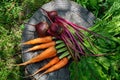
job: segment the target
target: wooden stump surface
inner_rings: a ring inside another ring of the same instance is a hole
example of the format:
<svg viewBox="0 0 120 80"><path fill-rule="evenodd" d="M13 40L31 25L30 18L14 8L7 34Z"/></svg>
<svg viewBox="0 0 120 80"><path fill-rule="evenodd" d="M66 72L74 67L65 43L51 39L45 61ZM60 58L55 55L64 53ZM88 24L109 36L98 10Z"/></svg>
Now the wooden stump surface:
<svg viewBox="0 0 120 80"><path fill-rule="evenodd" d="M95 18L93 14L86 9L82 7L76 3L72 1L66 0L59 2L61 3L56 2L59 0L56 0L52 1L48 3L43 5L42 8L44 8L44 9L49 11L56 10L58 11L59 16L60 16L74 23L85 27L89 27L93 25L93 22ZM70 74L68 68L69 65L67 65L67 66L59 70L45 75L38 79L37 79L40 73L36 75L31 78L33 80L70 80ZM29 25L26 24L22 34L22 42L24 42L28 40L33 39L38 37L36 33L35 28L33 26ZM46 17L44 16L42 11L39 8L39 11L38 9L30 19L28 22L30 24L36 24L42 21L48 21ZM45 60L38 63L32 64L31 64L25 67L26 71L28 74L32 74L46 63L50 60ZM23 51L24 51L29 48L33 46L27 45L23 45L25 46L22 46L22 58L23 62L24 62L30 59L35 56L40 52L42 51L35 52L31 52L23 53ZM64 1L67 1L68 2L66 5Z"/></svg>

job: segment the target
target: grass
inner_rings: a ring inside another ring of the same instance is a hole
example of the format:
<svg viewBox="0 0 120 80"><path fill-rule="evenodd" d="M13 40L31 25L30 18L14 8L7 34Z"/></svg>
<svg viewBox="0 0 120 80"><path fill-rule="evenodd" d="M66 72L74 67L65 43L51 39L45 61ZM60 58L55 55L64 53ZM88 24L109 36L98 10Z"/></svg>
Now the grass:
<svg viewBox="0 0 120 80"><path fill-rule="evenodd" d="M18 67L16 67L12 66L16 63L20 63L21 61L21 56L16 54L22 53L21 52L20 46L19 44L21 43L21 39L22 31L23 27L21 26L23 21L27 21L39 7L46 3L50 1L51 0L12 0L6 1L8 0L2 0L0 3L1 7L0 5L0 80L22 80L24 79L20 76L24 76L24 68ZM116 0L72 0L74 1L81 5L89 10L94 13L94 14L97 18L96 24L91 30L95 30L94 31L99 33L102 34L104 33L109 36L114 40L117 42L115 43L108 44L104 45L100 45L96 40L95 44L98 44L103 52L113 52L109 49L112 49L114 53L119 53L119 49L120 50L118 46L120 38L118 37L119 35L119 27L120 21L119 23L120 18L117 17L119 13L110 13L113 9L107 14L106 13ZM76 69L77 68L73 66L79 65L77 67L79 68L78 72L81 75L76 75L71 75L71 80L74 80L76 76L77 76L78 79L86 80L90 80L89 77L91 70L95 73L93 75L97 74L96 77L100 77L101 80L118 80L120 79L119 76L120 70L119 72L120 64L118 63L119 61L119 56L110 56L112 57L108 57L96 58L94 62L93 59L93 57L88 58L84 57L78 64L74 63L71 64L70 68L71 74L78 73L75 71ZM99 40L100 43L105 44L104 41ZM108 28L110 29L108 30L110 31L106 32ZM99 22L101 22L101 24L97 24ZM90 78L94 80L94 77ZM102 29L107 26L104 30ZM109 47L104 47L107 46L110 45ZM113 63L108 63L108 62L112 62ZM108 24L104 24L107 23L108 21ZM118 22L115 24L113 23ZM111 16L115 15L114 16L114 17ZM99 30L97 29L98 27L99 29ZM101 65L104 64L104 66ZM94 69L95 67L96 71ZM84 72L81 71L85 70L84 71ZM115 25L117 24L118 26ZM18 55L16 56L13 55ZM93 66L90 65L95 65ZM113 20L114 18L114 22Z"/></svg>

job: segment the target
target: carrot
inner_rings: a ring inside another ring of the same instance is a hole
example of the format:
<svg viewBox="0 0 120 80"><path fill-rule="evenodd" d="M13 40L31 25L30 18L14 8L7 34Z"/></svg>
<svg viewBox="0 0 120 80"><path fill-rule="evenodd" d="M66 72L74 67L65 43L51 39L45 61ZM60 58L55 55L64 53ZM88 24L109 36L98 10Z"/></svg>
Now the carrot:
<svg viewBox="0 0 120 80"><path fill-rule="evenodd" d="M20 66L26 65L38 62L44 60L48 58L52 58L52 57L56 56L57 51L56 50L55 46L54 46L47 48L47 49L35 57L34 57L31 59L23 63L17 65Z"/></svg>
<svg viewBox="0 0 120 80"><path fill-rule="evenodd" d="M52 37L51 36L47 36L45 37L38 38L31 40L30 40L26 42L22 43L23 45L34 44L40 43L44 43L52 41Z"/></svg>
<svg viewBox="0 0 120 80"><path fill-rule="evenodd" d="M45 74L55 71L65 66L65 64L66 66L69 60L69 58L65 57L63 58L57 63L51 67L49 68L38 77L40 77Z"/></svg>
<svg viewBox="0 0 120 80"><path fill-rule="evenodd" d="M59 60L59 57L55 56L57 57L55 57L51 60L45 65L34 73L26 77L28 77L33 76L38 73L52 66L58 62L59 62L60 58Z"/></svg>
<svg viewBox="0 0 120 80"><path fill-rule="evenodd" d="M56 43L54 42L56 41L52 41L50 42L38 45L35 46L23 52L35 51L33 50L43 49L53 46L55 46Z"/></svg>

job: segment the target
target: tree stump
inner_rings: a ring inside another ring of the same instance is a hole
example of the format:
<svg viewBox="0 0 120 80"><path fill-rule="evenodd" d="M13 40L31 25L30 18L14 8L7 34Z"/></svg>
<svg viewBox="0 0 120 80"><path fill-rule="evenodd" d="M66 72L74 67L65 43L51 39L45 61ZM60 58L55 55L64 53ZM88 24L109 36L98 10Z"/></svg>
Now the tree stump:
<svg viewBox="0 0 120 80"><path fill-rule="evenodd" d="M60 16L78 25L80 25L88 28L89 27L93 25L93 22L95 18L93 14L86 9L82 7L76 3L72 1L66 0L54 0L48 3L43 5L42 8L48 11L56 10L58 12L59 16ZM68 68L69 65L67 65L67 66L61 69L51 73L44 75L40 78L38 79L38 77L40 73L34 76L30 79L33 80L70 80L70 74ZM22 34L22 42L24 42L28 40L33 39L38 37L34 27L30 25L28 25L26 24ZM28 22L30 24L34 24L34 25L42 21L48 21L48 20L44 15L42 11L42 10L38 9L30 19ZM38 63L27 65L25 69L27 74L32 74L46 63L50 60L48 59L49 60L45 60ZM25 46L22 46L22 58L23 62L24 62L30 59L35 56L40 52L41 52L43 51L31 52L23 53L23 51L24 51L29 48L33 46L27 45L23 45Z"/></svg>

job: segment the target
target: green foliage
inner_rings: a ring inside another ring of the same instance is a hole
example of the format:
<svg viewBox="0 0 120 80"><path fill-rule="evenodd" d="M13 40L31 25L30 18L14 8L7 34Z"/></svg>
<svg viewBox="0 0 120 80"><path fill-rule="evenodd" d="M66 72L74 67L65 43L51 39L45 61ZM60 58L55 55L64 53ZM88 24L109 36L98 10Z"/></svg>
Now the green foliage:
<svg viewBox="0 0 120 80"><path fill-rule="evenodd" d="M19 17L19 13L21 10L21 6L19 6L19 3L17 3L11 0L7 1L9 2L4 1L0 3L1 7L0 5L0 14L1 12L0 17L0 23L8 25L7 24L15 25L13 24L17 21L14 20L17 20Z"/></svg>
<svg viewBox="0 0 120 80"><path fill-rule="evenodd" d="M26 15L26 16L30 18L36 10L37 10L44 4L51 1L52 0L25 0L22 2L22 6L24 11Z"/></svg>
<svg viewBox="0 0 120 80"><path fill-rule="evenodd" d="M100 19L100 17L96 22L96 24L92 27L89 29L99 34L105 36L109 38L109 40L105 38L94 37L89 35L89 33L88 36L90 36L93 40L95 46L96 44L96 46L98 50L96 50L96 54L107 54L99 57L85 56L81 57L81 58L79 62L72 62L72 63L69 68L69 69L71 73L71 80L120 80L120 62L120 30L120 9L119 4L120 6L120 1L118 0L114 1L112 0L109 1L113 2L111 7L106 11L105 10L106 14ZM85 44L89 47L91 47L91 45L88 45L86 40ZM94 50L92 47L91 50Z"/></svg>
<svg viewBox="0 0 120 80"><path fill-rule="evenodd" d="M106 57L81 57L81 58L80 62L72 62L72 63L69 68L69 69L71 73L70 78L71 76L71 80L118 80L120 79L119 75L120 77L119 70L120 64L117 62L119 62L118 58L119 59L117 56L120 56L120 55L115 56L109 56L108 58Z"/></svg>
<svg viewBox="0 0 120 80"><path fill-rule="evenodd" d="M98 17L101 18L104 14L105 16L106 12L114 2L115 1L120 1L118 0L73 0L78 3L82 6L86 8L90 11L94 13L94 14L98 19Z"/></svg>
<svg viewBox="0 0 120 80"><path fill-rule="evenodd" d="M20 52L20 48L19 44L21 40L21 35L20 37L21 33L21 31L18 27L18 29L12 28L11 31L10 31L3 27L3 25L0 25L0 77L1 77L0 79L3 80L11 80L16 79L14 80L19 80L23 79L18 75L22 75L20 69L16 67L13 67L13 66L16 62L17 61L19 60L20 63L21 59L19 57L15 57L13 58L12 56Z"/></svg>

